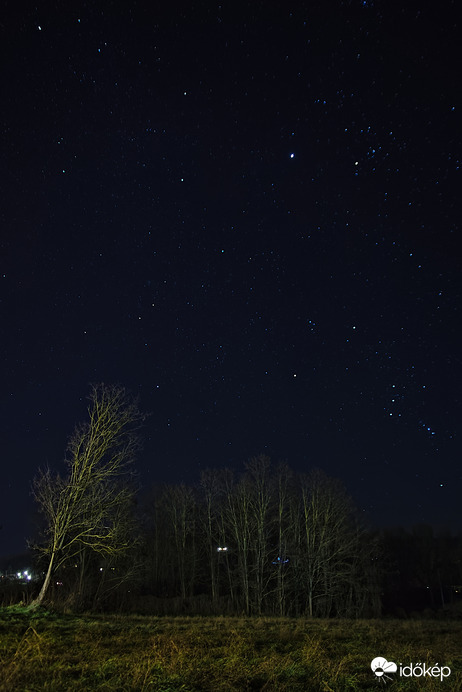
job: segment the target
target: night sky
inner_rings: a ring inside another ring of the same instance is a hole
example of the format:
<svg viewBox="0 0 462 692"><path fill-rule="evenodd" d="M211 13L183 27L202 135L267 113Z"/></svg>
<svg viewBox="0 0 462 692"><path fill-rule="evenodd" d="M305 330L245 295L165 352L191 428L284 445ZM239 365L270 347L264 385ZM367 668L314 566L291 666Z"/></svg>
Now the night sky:
<svg viewBox="0 0 462 692"><path fill-rule="evenodd" d="M84 420L91 382L121 383L140 398L140 408L151 413L143 432L144 448L136 463L143 487L165 482L196 483L203 468L228 466L241 472L245 461L261 452L302 472L316 466L341 479L372 526L425 523L461 529L461 338L460 169L461 148L460 29L455 2L396 3L371 1L295 2L73 2L45 4L8 2L1 16L1 201L0 214L1 418L0 555L23 551L35 525L29 485L41 465L62 471L67 440L77 422Z"/></svg>

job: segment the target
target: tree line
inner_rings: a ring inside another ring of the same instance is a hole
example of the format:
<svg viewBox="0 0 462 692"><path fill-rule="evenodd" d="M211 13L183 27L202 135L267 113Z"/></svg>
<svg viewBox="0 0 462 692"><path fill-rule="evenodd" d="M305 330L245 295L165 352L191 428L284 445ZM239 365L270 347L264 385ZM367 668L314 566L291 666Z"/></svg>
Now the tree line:
<svg viewBox="0 0 462 692"><path fill-rule="evenodd" d="M386 590L396 589L400 571L395 573L393 550L399 543L366 529L341 482L317 469L295 474L288 465L275 466L265 454L249 460L240 474L227 469L204 469L195 485L172 484L152 489L140 501L132 470L138 447L139 429L145 417L122 387L95 385L90 392L87 422L75 429L66 454L67 474L63 479L44 469L34 480L33 491L43 518L42 535L33 546L42 559L43 582L34 602L37 606L47 600L65 600L74 608L122 608L153 612L187 612L324 617L376 617L381 614ZM439 578L439 598L445 599L443 584L449 577L436 557L425 577L431 572L431 594L435 593L435 578ZM460 570L455 563L451 579L459 580Z"/></svg>
<svg viewBox="0 0 462 692"><path fill-rule="evenodd" d="M246 462L244 472L237 475L227 469L210 469L202 472L197 486L177 485L166 486L153 493L145 508L144 561L151 592L169 598L178 597L185 602L199 595L208 602L211 612L228 612L232 613L354 617L378 615L380 608L380 588L378 579L376 543L362 527L352 503L339 481L315 469L306 474L295 474L286 464L273 468L269 458L261 455Z"/></svg>

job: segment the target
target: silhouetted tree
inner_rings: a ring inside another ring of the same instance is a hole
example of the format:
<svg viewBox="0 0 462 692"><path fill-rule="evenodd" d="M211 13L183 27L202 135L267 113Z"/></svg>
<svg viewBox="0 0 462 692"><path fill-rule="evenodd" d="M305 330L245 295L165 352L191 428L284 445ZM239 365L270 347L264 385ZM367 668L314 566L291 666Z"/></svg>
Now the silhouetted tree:
<svg viewBox="0 0 462 692"><path fill-rule="evenodd" d="M195 573L197 564L196 527L196 504L192 488L183 484L179 485L170 485L165 487L163 497L166 516L171 534L174 549L173 556L173 564L179 584L181 599L185 599L193 594Z"/></svg>
<svg viewBox="0 0 462 692"><path fill-rule="evenodd" d="M315 469L309 474L301 477L301 510L300 553L302 557L299 567L302 572L301 578L305 585L306 609L309 616L317 615L328 618L335 611L337 603L345 597L345 590L351 579L351 567L359 558L358 554L359 544L354 518L354 509L351 501L340 482L327 476L319 470Z"/></svg>
<svg viewBox="0 0 462 692"><path fill-rule="evenodd" d="M294 547L299 545L298 536L298 522L293 520L295 515L291 510L291 505L294 497L293 476L291 469L286 465L281 465L277 470L275 480L276 503L275 508L275 531L276 549L273 554L274 558L271 563L276 572L276 586L275 590L276 602L276 609L279 615L286 615L288 608L288 599L290 595L291 577L296 564L296 557Z"/></svg>
<svg viewBox="0 0 462 692"><path fill-rule="evenodd" d="M274 547L271 542L274 520L274 503L273 482L270 476L271 465L270 460L267 456L262 455L252 458L245 466L246 470L246 479L250 489L250 556L251 560L250 567L252 606L253 613L261 614L264 599L267 594L270 580L273 573L270 568L274 551Z"/></svg>
<svg viewBox="0 0 462 692"><path fill-rule="evenodd" d="M204 551L210 588L210 595L213 607L216 608L219 596L219 573L220 565L218 561L221 557L220 553L227 553L225 542L220 528L222 524L220 520L224 487L222 481L223 475L219 470L207 469L201 472L200 485L202 500L201 524L203 532Z"/></svg>

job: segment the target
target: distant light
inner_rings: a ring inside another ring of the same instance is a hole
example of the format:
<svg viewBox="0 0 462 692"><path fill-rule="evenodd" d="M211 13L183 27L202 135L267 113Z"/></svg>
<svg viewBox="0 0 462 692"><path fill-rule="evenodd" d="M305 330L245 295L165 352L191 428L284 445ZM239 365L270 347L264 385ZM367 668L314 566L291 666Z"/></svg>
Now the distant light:
<svg viewBox="0 0 462 692"><path fill-rule="evenodd" d="M217 552L221 552L229 550L228 549L228 547L226 546L222 547L217 547Z"/></svg>
<svg viewBox="0 0 462 692"><path fill-rule="evenodd" d="M291 159L294 159L295 155L294 153L291 153L290 156Z"/></svg>

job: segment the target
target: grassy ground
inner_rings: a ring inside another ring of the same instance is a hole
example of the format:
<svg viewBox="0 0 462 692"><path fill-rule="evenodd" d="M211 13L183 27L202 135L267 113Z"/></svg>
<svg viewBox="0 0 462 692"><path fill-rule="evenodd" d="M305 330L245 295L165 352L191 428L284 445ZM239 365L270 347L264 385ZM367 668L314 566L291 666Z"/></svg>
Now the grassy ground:
<svg viewBox="0 0 462 692"><path fill-rule="evenodd" d="M69 690L146 691L207 691L211 692L257 690L274 691L413 690L462 690L462 624L453 622L432 621L362 620L354 621L263 618L254 619L223 617L160 618L141 616L72 616L8 608L0 610L0 690L9 692L36 691L63 692ZM404 666L411 662L451 667L451 675L446 679L405 679L395 673L386 687L370 670L370 661L377 656L382 656Z"/></svg>

